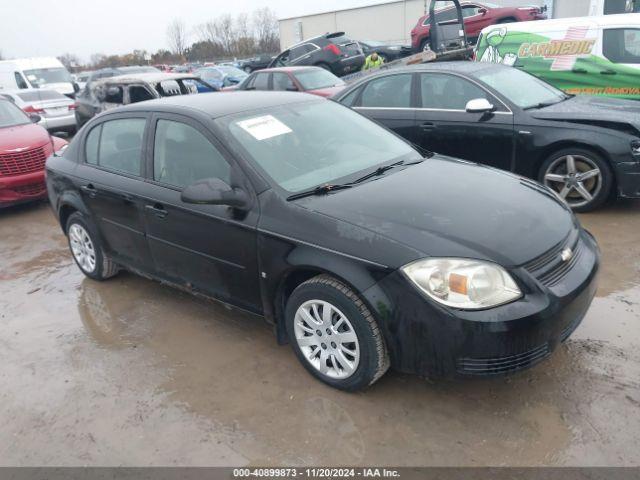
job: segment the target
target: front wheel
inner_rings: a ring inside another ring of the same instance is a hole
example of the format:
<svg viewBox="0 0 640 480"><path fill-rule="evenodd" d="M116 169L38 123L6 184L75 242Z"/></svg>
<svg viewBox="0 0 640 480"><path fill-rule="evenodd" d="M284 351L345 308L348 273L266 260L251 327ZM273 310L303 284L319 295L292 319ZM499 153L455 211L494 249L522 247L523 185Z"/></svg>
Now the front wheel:
<svg viewBox="0 0 640 480"><path fill-rule="evenodd" d="M305 282L296 288L289 298L286 306L285 317L287 332L294 351L302 364L311 374L328 385L342 390L353 391L367 387L379 379L389 367L389 358L382 334L371 312L353 290L329 275L320 275Z"/></svg>
<svg viewBox="0 0 640 480"><path fill-rule="evenodd" d="M578 148L569 148L558 152L550 156L542 165L539 181L558 193L575 212L588 212L600 207L610 196L613 186L613 175L608 163L599 155L589 150Z"/></svg>

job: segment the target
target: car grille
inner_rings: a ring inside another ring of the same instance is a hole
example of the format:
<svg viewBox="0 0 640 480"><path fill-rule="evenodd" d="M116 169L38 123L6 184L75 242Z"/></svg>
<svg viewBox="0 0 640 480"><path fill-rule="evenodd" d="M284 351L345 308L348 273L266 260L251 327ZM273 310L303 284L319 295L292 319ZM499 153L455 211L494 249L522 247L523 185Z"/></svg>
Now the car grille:
<svg viewBox="0 0 640 480"><path fill-rule="evenodd" d="M0 154L0 175L9 176L24 174L40 171L44 169L46 158L45 147L39 147L19 152L6 153Z"/></svg>
<svg viewBox="0 0 640 480"><path fill-rule="evenodd" d="M457 361L457 369L458 373L466 375L496 375L513 372L527 368L542 360L550 354L549 346L547 343L524 353L501 357L477 359L475 358L462 358Z"/></svg>
<svg viewBox="0 0 640 480"><path fill-rule="evenodd" d="M12 190L19 194L29 196L42 195L46 190L46 186L42 183L37 183L35 184L29 184L16 187L12 188Z"/></svg>
<svg viewBox="0 0 640 480"><path fill-rule="evenodd" d="M583 243L580 241L578 232L577 231L565 241L557 245L550 250L539 257L524 265L524 268L544 285L548 287L552 287L559 284L566 275L576 265L583 253L584 247ZM573 255L571 259L567 261L562 260L562 253L566 248L571 248Z"/></svg>

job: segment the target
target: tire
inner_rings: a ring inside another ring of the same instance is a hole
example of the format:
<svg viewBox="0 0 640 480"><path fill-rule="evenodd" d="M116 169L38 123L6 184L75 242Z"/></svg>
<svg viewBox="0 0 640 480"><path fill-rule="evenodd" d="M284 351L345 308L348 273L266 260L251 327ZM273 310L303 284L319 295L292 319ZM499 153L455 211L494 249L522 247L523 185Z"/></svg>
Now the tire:
<svg viewBox="0 0 640 480"><path fill-rule="evenodd" d="M243 68L244 72L248 74L252 73L252 68L248 66L247 66Z"/></svg>
<svg viewBox="0 0 640 480"><path fill-rule="evenodd" d="M587 212L595 210L604 204L612 194L614 183L613 173L608 162L595 152L584 148L577 147L560 150L554 153L545 160L541 167L538 180L558 193L575 212ZM572 172L571 162L570 158L573 158L574 167Z"/></svg>
<svg viewBox="0 0 640 480"><path fill-rule="evenodd" d="M119 267L105 254L95 228L85 216L77 211L69 216L66 226L66 230L70 250L75 263L86 276L92 279L100 281L105 280L112 277L118 273Z"/></svg>
<svg viewBox="0 0 640 480"><path fill-rule="evenodd" d="M427 37L421 41L418 53L425 51L426 48L430 48L430 39Z"/></svg>
<svg viewBox="0 0 640 480"><path fill-rule="evenodd" d="M341 282L328 275L319 275L303 283L296 288L288 299L285 311L286 329L293 349L299 360L312 375L321 381L335 388L347 391L357 391L375 383L388 369L390 364L388 352L381 332L371 312L355 292ZM330 326L322 323L326 318L328 308Z"/></svg>
<svg viewBox="0 0 640 480"><path fill-rule="evenodd" d="M497 24L517 23L517 19L513 18L504 18L495 23Z"/></svg>

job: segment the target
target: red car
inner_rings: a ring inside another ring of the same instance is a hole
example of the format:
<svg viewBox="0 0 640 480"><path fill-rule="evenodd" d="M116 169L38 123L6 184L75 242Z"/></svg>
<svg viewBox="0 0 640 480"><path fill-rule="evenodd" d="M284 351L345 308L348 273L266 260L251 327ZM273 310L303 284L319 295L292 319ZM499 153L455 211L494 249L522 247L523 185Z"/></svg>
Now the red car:
<svg viewBox="0 0 640 480"><path fill-rule="evenodd" d="M62 139L50 136L44 128L34 123L40 119L36 114L31 118L10 101L2 99L0 103L0 207L5 207L13 204L40 199L46 197L46 188L44 180L44 173L45 161L53 152L61 149L67 142Z"/></svg>
<svg viewBox="0 0 640 480"><path fill-rule="evenodd" d="M496 24L538 20L545 20L547 16L543 8L534 6L516 7L503 7L489 3L483 3L463 2L461 6L467 38L471 43L475 43L482 29L490 25ZM428 44L430 28L429 15L423 15L411 31L412 47L415 52L424 50ZM436 11L436 19L438 23L457 20L457 11L454 5Z"/></svg>
<svg viewBox="0 0 640 480"><path fill-rule="evenodd" d="M236 88L231 87L223 90L255 90L298 91L318 95L324 97L330 97L336 94L345 88L345 83L339 78L329 71L319 67L309 66L302 66L298 67L282 67L260 70L253 73L239 84Z"/></svg>

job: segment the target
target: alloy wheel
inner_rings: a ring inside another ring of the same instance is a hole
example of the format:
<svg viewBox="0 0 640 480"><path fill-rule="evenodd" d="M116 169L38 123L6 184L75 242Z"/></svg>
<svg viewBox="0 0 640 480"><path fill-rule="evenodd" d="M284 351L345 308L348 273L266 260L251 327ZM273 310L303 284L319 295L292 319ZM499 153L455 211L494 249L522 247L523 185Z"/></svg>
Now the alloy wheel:
<svg viewBox="0 0 640 480"><path fill-rule="evenodd" d="M96 255L94 246L88 233L83 226L75 223L69 227L69 237L72 253L76 261L85 272L92 273L96 267Z"/></svg>
<svg viewBox="0 0 640 480"><path fill-rule="evenodd" d="M599 194L603 185L603 180L602 173L595 161L588 157L583 155L565 155L554 160L547 169L544 176L544 184L558 193L567 203L572 208L582 207L593 201Z"/></svg>
<svg viewBox="0 0 640 480"><path fill-rule="evenodd" d="M345 379L351 376L357 369L360 358L360 349L358 339L352 324L340 310L330 303L322 300L311 300L302 304L296 312L294 322L295 339L307 362L322 374L335 379Z"/></svg>

